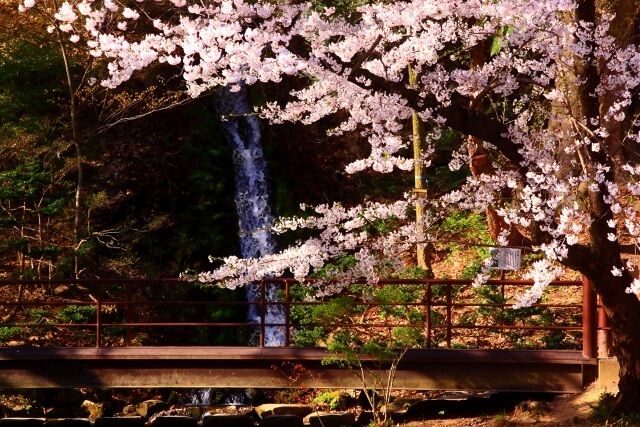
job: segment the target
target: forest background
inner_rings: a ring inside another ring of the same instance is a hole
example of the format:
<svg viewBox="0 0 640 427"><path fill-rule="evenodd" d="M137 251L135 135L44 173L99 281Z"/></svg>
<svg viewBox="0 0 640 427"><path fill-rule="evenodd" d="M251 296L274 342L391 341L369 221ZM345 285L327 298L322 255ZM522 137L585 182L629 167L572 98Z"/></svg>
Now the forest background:
<svg viewBox="0 0 640 427"><path fill-rule="evenodd" d="M110 93L87 85L75 91L79 101L72 126L71 105L64 60L57 39L45 31L46 21L34 15L18 13L15 4L0 3L1 20L0 31L0 276L6 278L70 278L175 277L184 272L210 270L209 256L216 258L239 253L238 227L234 201L234 175L231 159L232 151L222 136L210 94L193 100L187 98L166 70L155 68ZM311 205L336 201L349 207L365 199L373 201L391 200L414 187L413 171L398 171L383 175L370 171L347 175L343 166L367 155L367 143L355 132L339 136L327 136L330 118L311 125L271 124L263 126L262 139L269 170L270 196L275 216L298 215L300 203ZM451 220L440 224L443 239L460 239L481 233L479 243L489 243L483 215L453 213ZM456 187L470 173L468 168L453 172L436 160L427 171L429 191L437 193ZM262 84L251 87L251 102L257 105L284 96L302 83L291 77L282 84ZM488 249L474 248L448 270L470 279L477 273ZM95 64L87 63L87 53L70 47L67 52L72 81L81 82L86 71ZM464 141L452 134L442 140L442 152L452 151ZM464 247L458 245L443 245L438 256L442 259ZM283 247L300 237L294 234L279 238ZM78 131L81 147L74 146L73 130ZM77 190L83 194L78 203Z"/></svg>

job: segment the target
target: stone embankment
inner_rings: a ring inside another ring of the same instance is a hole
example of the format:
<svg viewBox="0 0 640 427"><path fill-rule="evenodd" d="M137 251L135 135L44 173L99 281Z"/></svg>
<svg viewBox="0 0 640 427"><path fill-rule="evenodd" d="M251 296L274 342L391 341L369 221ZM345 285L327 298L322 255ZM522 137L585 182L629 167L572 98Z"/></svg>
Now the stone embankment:
<svg viewBox="0 0 640 427"><path fill-rule="evenodd" d="M330 427L355 426L360 424L352 412L332 413L316 411L308 405L286 404L267 404L243 410L230 406L220 409L211 409L203 405L196 405L174 409L165 409L166 403L159 401L148 401L127 407L121 416L104 416L104 404L86 402L82 405L89 413L88 418L6 418L0 419L0 426L33 427L221 427L305 427Z"/></svg>
<svg viewBox="0 0 640 427"><path fill-rule="evenodd" d="M186 405L170 408L168 403L161 400L149 400L119 408L117 415L109 402L95 403L87 400L82 404L83 416L76 418L63 418L62 412L51 409L44 417L10 416L0 419L0 426L33 427L307 427L362 427L370 425L373 418L370 408L359 398L355 405L348 394L327 394L336 400L331 401L341 407L323 413L322 405L288 404L271 403L254 406L219 405ZM442 418L444 414L450 417L480 413L484 415L512 410L521 401L551 401L556 395L536 393L490 393L456 393L435 398L398 398L389 403L385 408L394 424L412 421Z"/></svg>

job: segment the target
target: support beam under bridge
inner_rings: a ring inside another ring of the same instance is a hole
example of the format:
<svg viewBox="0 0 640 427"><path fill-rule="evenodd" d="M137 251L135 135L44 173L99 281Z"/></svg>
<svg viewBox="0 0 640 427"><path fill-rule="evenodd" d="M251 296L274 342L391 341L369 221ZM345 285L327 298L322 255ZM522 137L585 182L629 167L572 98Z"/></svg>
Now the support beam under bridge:
<svg viewBox="0 0 640 427"><path fill-rule="evenodd" d="M0 348L0 388L57 388L80 387L137 388L291 388L299 387L320 388L362 388L359 372L322 365L321 360L328 355L323 349L226 347L137 347L115 348ZM467 350L432 349L428 350L409 350L399 367L394 385L395 389L432 390L469 390L579 392L589 382L596 378L597 359L584 357L581 351L517 350ZM287 378L294 363L301 366L301 374L295 382Z"/></svg>

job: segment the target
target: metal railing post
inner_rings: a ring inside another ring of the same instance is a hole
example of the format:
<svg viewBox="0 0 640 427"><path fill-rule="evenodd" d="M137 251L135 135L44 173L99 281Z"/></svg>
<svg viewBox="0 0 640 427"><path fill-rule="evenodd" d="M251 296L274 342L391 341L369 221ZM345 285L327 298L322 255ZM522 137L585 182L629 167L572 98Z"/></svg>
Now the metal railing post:
<svg viewBox="0 0 640 427"><path fill-rule="evenodd" d="M583 328L583 356L590 358L597 358L597 296L591 285L590 280L584 275L582 279L583 301L582 326Z"/></svg>
<svg viewBox="0 0 640 427"><path fill-rule="evenodd" d="M431 309L432 287L432 282L428 280L427 285L426 311L425 330L426 328L426 347L427 349L431 347Z"/></svg>
<svg viewBox="0 0 640 427"><path fill-rule="evenodd" d="M132 323L131 310L132 295L133 293L131 287L131 283L127 282L125 285L126 302L125 311L125 315L126 323L128 324ZM130 346L131 340L131 327L127 325L126 328L125 342L125 346Z"/></svg>
<svg viewBox="0 0 640 427"><path fill-rule="evenodd" d="M263 279L260 283L260 332L259 343L260 347L265 347L265 338L266 330L265 326L266 316L266 285Z"/></svg>
<svg viewBox="0 0 640 427"><path fill-rule="evenodd" d="M446 338L447 348L451 348L452 330L452 285L450 282L447 284L446 299Z"/></svg>
<svg viewBox="0 0 640 427"><path fill-rule="evenodd" d="M285 308L285 347L290 347L291 331L291 315L290 310L291 306L290 301L291 303L290 296L290 284L289 280L285 280L285 302L284 300Z"/></svg>
<svg viewBox="0 0 640 427"><path fill-rule="evenodd" d="M600 300L598 297L598 304L597 308L598 312L597 339L597 354L599 358L605 358L611 356L611 334L609 326L609 319L605 309L602 305Z"/></svg>
<svg viewBox="0 0 640 427"><path fill-rule="evenodd" d="M97 288L96 309L96 347L100 348L101 338L101 325L102 321L101 316L102 292L102 284L98 284Z"/></svg>

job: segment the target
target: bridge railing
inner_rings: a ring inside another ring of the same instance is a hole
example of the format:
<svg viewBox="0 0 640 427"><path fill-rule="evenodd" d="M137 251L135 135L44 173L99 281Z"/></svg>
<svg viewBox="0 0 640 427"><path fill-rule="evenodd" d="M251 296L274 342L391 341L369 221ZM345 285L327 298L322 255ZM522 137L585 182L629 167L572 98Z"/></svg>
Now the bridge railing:
<svg viewBox="0 0 640 427"><path fill-rule="evenodd" d="M339 328L356 327L374 335L398 327L409 328L420 333L421 348L457 348L492 349L507 348L536 349L545 348L582 350L586 357L596 357L595 337L598 326L597 304L588 282L572 281L553 282L539 302L527 309L513 310L514 296L530 287L532 282L503 280L489 282L481 288L473 288L468 280L381 280L376 286L411 290L412 297L401 301L368 299L361 288L348 288L341 296L358 308L362 318L354 322L339 318L318 321L312 311L329 303L329 298L305 300L304 286L292 279L274 279L253 285L256 297L248 302L243 293L218 290L214 287L202 288L200 284L176 279L146 280L133 279L121 280L102 280L0 281L1 295L11 295L0 302L0 312L4 321L0 326L0 345L53 347L66 345L106 347L140 345L274 345L267 337L275 332L281 337L275 345L296 346L310 342L301 339L304 333L319 328L326 333ZM384 307L400 307L418 314L399 320L376 314ZM268 314L275 309L281 312L275 319ZM254 313L253 319L246 319L249 311ZM269 296L275 290L278 299Z"/></svg>

